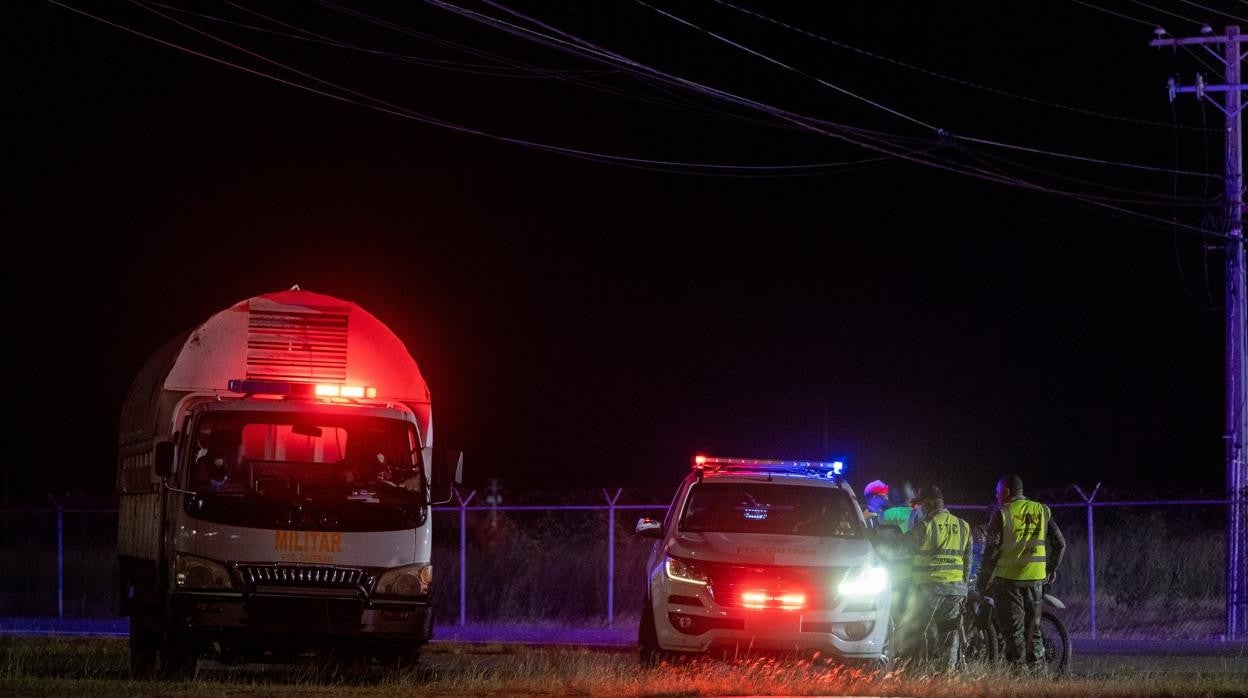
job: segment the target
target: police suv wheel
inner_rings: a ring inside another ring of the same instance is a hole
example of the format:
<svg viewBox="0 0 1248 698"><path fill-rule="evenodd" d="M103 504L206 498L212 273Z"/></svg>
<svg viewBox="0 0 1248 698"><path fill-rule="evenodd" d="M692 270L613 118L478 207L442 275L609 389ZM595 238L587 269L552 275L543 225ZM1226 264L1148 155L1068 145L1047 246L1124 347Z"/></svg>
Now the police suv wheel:
<svg viewBox="0 0 1248 698"><path fill-rule="evenodd" d="M662 654L658 645L657 636L654 620L654 609L648 595L643 604L638 633L639 660L642 667L655 667L659 662Z"/></svg>

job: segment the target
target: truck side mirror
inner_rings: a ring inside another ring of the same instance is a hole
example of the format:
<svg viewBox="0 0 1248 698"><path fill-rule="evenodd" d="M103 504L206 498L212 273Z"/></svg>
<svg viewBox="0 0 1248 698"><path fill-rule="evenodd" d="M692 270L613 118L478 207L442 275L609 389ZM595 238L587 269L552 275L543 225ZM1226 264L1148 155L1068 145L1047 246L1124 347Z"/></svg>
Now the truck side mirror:
<svg viewBox="0 0 1248 698"><path fill-rule="evenodd" d="M453 485L462 484L463 455L462 451L450 451L442 454L442 459L436 459L431 486L431 499L433 504L444 504L451 501Z"/></svg>
<svg viewBox="0 0 1248 698"><path fill-rule="evenodd" d="M154 468L157 475L162 478L170 478L174 473L174 444L170 441L162 441L155 444L154 461Z"/></svg>
<svg viewBox="0 0 1248 698"><path fill-rule="evenodd" d="M662 525L659 521L649 518L642 518L637 521L635 529L635 534L643 538L661 539L662 535Z"/></svg>
<svg viewBox="0 0 1248 698"><path fill-rule="evenodd" d="M462 484L463 464L463 452L457 450L448 452L444 454L444 462L445 466L444 479L449 480L448 484L452 484L457 485Z"/></svg>

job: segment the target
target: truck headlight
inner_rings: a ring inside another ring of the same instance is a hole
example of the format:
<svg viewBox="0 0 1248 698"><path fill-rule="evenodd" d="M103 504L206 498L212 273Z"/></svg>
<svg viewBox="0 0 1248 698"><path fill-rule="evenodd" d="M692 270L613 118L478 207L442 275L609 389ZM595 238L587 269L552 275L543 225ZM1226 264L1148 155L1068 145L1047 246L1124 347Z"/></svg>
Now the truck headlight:
<svg viewBox="0 0 1248 698"><path fill-rule="evenodd" d="M849 570L837 589L841 595L859 597L876 595L883 591L888 583L888 573L885 567L878 566L864 566Z"/></svg>
<svg viewBox="0 0 1248 698"><path fill-rule="evenodd" d="M192 555L177 553L175 557L174 580L176 588L180 589L195 590L232 589L233 584L229 570L222 564L213 560Z"/></svg>
<svg viewBox="0 0 1248 698"><path fill-rule="evenodd" d="M705 573L699 570L694 562L668 556L665 561L665 571L669 579L702 585L707 585L709 580Z"/></svg>
<svg viewBox="0 0 1248 698"><path fill-rule="evenodd" d="M380 575L374 587L374 593L378 595L401 597L415 597L427 594L432 580L433 568L432 564L413 564L387 570Z"/></svg>

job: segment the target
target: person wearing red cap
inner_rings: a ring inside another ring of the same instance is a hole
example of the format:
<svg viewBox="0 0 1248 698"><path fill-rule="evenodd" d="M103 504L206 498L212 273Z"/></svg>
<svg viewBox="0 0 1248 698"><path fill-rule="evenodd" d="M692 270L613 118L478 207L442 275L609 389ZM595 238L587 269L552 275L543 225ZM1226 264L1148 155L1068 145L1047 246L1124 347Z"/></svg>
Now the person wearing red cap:
<svg viewBox="0 0 1248 698"><path fill-rule="evenodd" d="M887 484L879 480L871 481L864 489L863 496L866 504L864 514L868 528L878 528L882 520L882 513L887 508L889 489Z"/></svg>

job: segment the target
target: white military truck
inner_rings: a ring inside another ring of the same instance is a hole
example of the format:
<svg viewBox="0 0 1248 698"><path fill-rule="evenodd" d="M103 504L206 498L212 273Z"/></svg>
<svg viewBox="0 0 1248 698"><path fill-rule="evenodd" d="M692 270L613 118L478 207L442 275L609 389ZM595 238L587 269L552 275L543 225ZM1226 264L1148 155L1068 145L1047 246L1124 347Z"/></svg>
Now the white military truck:
<svg viewBox="0 0 1248 698"><path fill-rule="evenodd" d="M151 357L133 382L121 414L117 479L120 507L118 535L122 615L130 616L130 666L136 675L184 673L203 655L283 659L320 647L355 647L377 658L413 660L432 633L431 504L449 498L450 483L458 481L463 457L454 454L433 471L431 404L426 382L401 341L380 321L354 303L294 288L237 302L176 339Z"/></svg>
<svg viewBox="0 0 1248 698"><path fill-rule="evenodd" d="M651 665L663 657L723 650L733 655L754 650L817 651L876 669L891 666L890 584L887 571L867 537L863 514L850 487L842 477L843 463L696 457L692 473L683 480L663 521L643 518L637 522L636 534L657 540L647 561L648 581L638 640L642 664Z"/></svg>

